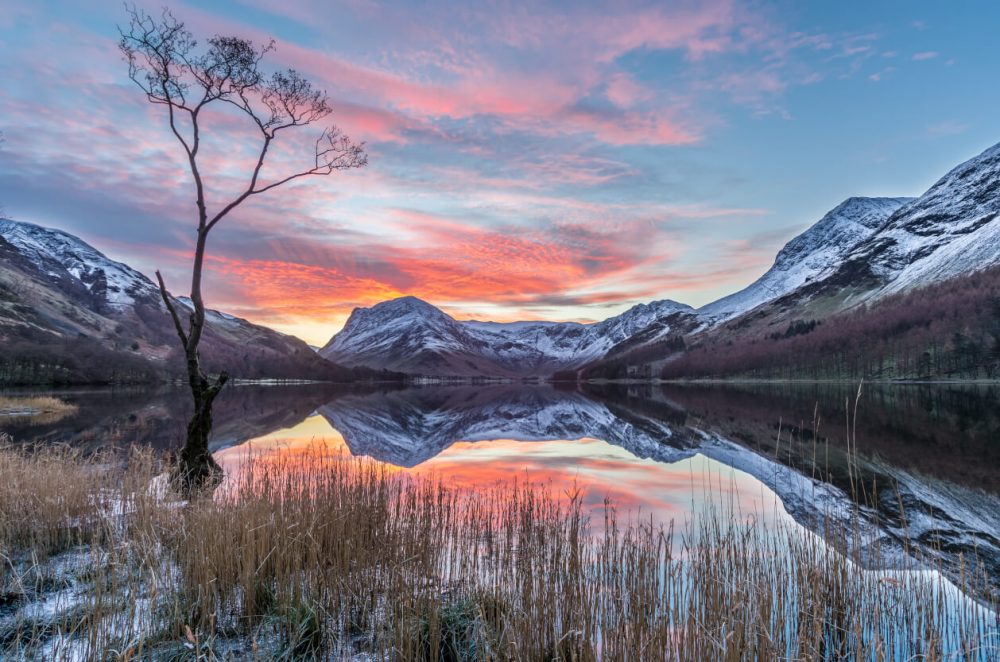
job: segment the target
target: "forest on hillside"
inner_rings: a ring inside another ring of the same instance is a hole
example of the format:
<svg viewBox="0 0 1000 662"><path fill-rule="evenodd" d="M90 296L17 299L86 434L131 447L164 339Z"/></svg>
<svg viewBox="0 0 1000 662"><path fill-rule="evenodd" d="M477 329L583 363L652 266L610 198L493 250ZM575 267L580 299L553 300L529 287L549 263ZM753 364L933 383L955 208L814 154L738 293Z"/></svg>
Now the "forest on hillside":
<svg viewBox="0 0 1000 662"><path fill-rule="evenodd" d="M893 295L825 319L795 319L783 330L739 336L727 330L694 338L686 350L666 362L659 376L666 379L720 378L886 380L957 379L1000 379L1000 267L995 267L897 295Z"/></svg>

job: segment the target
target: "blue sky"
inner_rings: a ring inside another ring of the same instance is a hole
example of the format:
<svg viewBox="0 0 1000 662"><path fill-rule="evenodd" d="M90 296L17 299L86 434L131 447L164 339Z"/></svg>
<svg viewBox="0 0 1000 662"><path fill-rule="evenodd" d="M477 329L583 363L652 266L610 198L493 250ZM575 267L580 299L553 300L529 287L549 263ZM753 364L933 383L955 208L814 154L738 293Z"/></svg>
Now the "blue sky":
<svg viewBox="0 0 1000 662"><path fill-rule="evenodd" d="M779 246L851 195L918 195L952 167L1000 140L996 75L1000 6L993 3L824 3L715 1L698 3L400 3L243 0L239 2L171 3L172 10L198 37L219 33L278 40L272 66L297 68L330 92L338 126L369 147L370 168L308 181L260 199L220 225L213 239L207 300L212 305L322 344L340 326L353 307L404 294L420 296L461 318L599 320L644 300L670 298L698 305L740 288L768 268ZM9 216L74 231L104 251L147 272L160 267L181 292L192 239L192 187L159 108L151 107L131 84L113 42L124 14L119 2L43 3L9 0L0 19L0 128L8 138L0 155L0 200ZM214 148L206 157L217 202L240 185L254 137L228 117L219 115ZM277 154L272 175L300 164L293 142Z"/></svg>

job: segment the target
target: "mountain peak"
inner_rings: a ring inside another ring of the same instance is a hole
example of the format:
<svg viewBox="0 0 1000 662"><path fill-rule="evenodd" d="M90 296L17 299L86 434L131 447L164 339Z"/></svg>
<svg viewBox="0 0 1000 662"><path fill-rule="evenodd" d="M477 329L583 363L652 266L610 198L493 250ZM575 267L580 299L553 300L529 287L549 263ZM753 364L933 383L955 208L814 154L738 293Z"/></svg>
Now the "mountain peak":
<svg viewBox="0 0 1000 662"><path fill-rule="evenodd" d="M364 319L367 325L376 320L383 322L405 318L411 321L423 321L440 324L453 323L454 319L433 305L415 296L409 295L380 302L368 308L354 308L345 329L351 326L353 321L357 322Z"/></svg>
<svg viewBox="0 0 1000 662"><path fill-rule="evenodd" d="M441 313L440 310L431 304L413 295L404 296L384 301L372 306L370 310L381 310L390 309L414 311L418 311L428 313Z"/></svg>
<svg viewBox="0 0 1000 662"><path fill-rule="evenodd" d="M852 196L842 202L825 215L814 227L820 226L820 224L836 219L847 218L873 229L879 227L887 218L883 213L888 209L894 212L903 205L916 199L911 197L876 197Z"/></svg>
<svg viewBox="0 0 1000 662"><path fill-rule="evenodd" d="M1000 262L1000 144L996 144L952 169L935 183L921 196L898 209L877 232L858 245L844 261L834 282L839 286L855 283L860 272L879 284L876 292L889 293L904 290L919 284L939 281Z"/></svg>

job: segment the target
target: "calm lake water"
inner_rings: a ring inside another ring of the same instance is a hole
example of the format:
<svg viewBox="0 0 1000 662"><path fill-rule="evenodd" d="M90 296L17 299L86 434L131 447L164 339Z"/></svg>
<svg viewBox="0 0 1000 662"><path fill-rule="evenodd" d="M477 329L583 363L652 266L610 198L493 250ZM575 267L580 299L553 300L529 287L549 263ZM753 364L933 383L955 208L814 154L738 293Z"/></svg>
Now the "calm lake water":
<svg viewBox="0 0 1000 662"><path fill-rule="evenodd" d="M221 463L233 468L247 452L281 453L319 443L411 472L437 475L451 485L474 488L514 478L545 482L561 492L583 488L587 504L597 511L608 497L620 512L680 525L709 508L756 519L792 519L813 532L845 515L850 501L859 505L865 531L863 552L878 548L881 555L899 553L907 546L941 564L947 574L958 575L961 555L976 552L996 588L1000 588L1000 396L997 386L916 385L866 386L858 397L857 386L772 384L749 386L692 386L660 385L571 388L507 385L389 389L309 385L228 387L218 401L212 447ZM0 428L17 442L68 443L86 448L143 443L165 451L180 447L189 406L183 389L154 389L87 389L47 392L79 407L74 414L58 419L0 418Z"/></svg>

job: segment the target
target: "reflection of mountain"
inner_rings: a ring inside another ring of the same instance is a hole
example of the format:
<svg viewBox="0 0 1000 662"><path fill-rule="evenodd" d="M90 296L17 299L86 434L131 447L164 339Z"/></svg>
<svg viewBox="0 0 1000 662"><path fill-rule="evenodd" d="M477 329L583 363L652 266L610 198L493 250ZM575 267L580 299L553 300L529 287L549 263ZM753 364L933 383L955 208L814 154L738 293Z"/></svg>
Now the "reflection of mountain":
<svg viewBox="0 0 1000 662"><path fill-rule="evenodd" d="M415 466L435 456L457 441L504 439L531 441L595 438L618 446L639 457L672 464L697 453L750 474L772 489L799 524L816 531L831 517L843 523L853 486L863 486L862 512L871 532L888 548L897 549L906 534L921 552L938 557L946 568L955 568L959 553L974 550L985 561L995 588L1000 587L1000 415L995 410L996 388L893 387L865 389L857 427L858 454L849 462L842 436L846 387L773 385L755 387L612 385L599 392L560 391L547 386L435 387L372 393L315 384L294 386L238 386L224 390L218 402L211 445L214 451L296 425L318 410L342 435L352 452L402 466ZM46 424L6 421L0 427L18 442L64 442L85 448L141 442L166 451L180 446L190 403L183 389L138 390L65 390L56 394L79 408L73 416ZM822 417L821 436L814 441L810 423L818 401Z"/></svg>
<svg viewBox="0 0 1000 662"><path fill-rule="evenodd" d="M457 441L477 441L503 439L526 441L595 438L620 446L638 456L671 462L691 456L698 444L684 427L676 430L666 422L647 417L638 417L628 420L616 415L607 406L578 393L562 392L546 387L527 387L510 385L484 388L432 388L410 389L381 396L345 396L319 408L319 412L341 433L353 454L365 455L400 466L413 467L435 456Z"/></svg>
<svg viewBox="0 0 1000 662"><path fill-rule="evenodd" d="M621 447L637 456L672 463L698 453L754 476L777 494L788 512L801 524L814 531L828 524L848 524L850 483L846 475L847 457L834 446L827 469L815 471L807 455L813 444L783 442L780 453L774 453L774 427L745 434L739 418L714 419L691 416L682 405L658 392L647 397L591 396L544 387L501 386L484 388L421 388L379 395L342 396L318 410L343 436L352 453L403 466L415 466L439 454L455 442L503 439L542 441L560 439L596 438ZM865 485L860 511L869 536L867 549L877 540L883 552L899 553L906 537L922 552L958 572L958 553L976 550L995 581L1000 581L1000 500L994 495L857 457L850 465Z"/></svg>
<svg viewBox="0 0 1000 662"><path fill-rule="evenodd" d="M657 402L673 411L680 409L688 413L687 425L726 439L739 440L742 445L805 476L818 476L861 505L863 513L893 541L910 541L923 554L939 560L945 567L954 567L958 553L979 555L995 588L1000 588L1000 415L995 406L997 395L995 386L866 386L856 403L857 387L833 384L819 385L766 384L735 386L668 386L639 388L640 393L614 386L597 397L628 407L654 408ZM847 444L845 420L850 412L852 442ZM820 418L815 435L813 418Z"/></svg>

